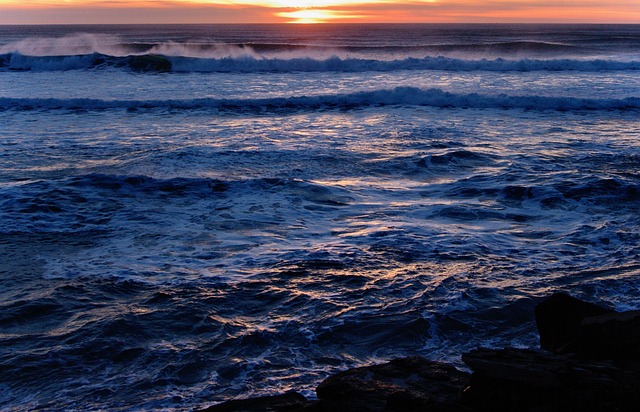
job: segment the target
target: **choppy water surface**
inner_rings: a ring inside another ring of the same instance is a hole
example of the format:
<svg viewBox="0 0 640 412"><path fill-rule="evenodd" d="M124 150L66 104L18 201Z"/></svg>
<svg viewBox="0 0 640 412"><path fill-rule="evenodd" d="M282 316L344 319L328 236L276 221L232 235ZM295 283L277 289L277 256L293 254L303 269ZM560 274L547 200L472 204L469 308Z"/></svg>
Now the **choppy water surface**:
<svg viewBox="0 0 640 412"><path fill-rule="evenodd" d="M310 396L318 382L336 370L413 354L460 364L460 353L478 346L537 346L532 310L541 297L559 289L621 309L640 308L640 28L636 26L326 26L0 27L0 397L0 408L7 410L187 410L232 398L297 389Z"/></svg>

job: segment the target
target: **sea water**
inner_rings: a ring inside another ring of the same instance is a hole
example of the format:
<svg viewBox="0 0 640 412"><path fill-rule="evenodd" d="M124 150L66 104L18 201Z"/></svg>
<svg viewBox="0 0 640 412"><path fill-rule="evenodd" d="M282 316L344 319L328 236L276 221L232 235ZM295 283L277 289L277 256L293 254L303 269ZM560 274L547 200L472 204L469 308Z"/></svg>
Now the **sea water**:
<svg viewBox="0 0 640 412"><path fill-rule="evenodd" d="M559 290L621 310L640 308L640 25L202 25L196 26L0 26L0 408L4 410L187 410L234 398L298 390L310 397L319 381L336 371L412 354L464 367L459 355L478 346L535 348L538 344L532 309L545 296Z"/></svg>

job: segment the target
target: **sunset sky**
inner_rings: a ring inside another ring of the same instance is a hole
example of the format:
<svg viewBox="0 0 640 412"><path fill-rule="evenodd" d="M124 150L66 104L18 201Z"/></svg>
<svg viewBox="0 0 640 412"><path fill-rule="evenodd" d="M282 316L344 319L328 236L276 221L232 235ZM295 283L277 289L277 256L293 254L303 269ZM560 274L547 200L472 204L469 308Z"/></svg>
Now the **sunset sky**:
<svg viewBox="0 0 640 412"><path fill-rule="evenodd" d="M298 1L276 0L100 0L0 0L0 24L61 24L96 23L271 23L282 22L305 23L340 22L382 22L395 23L418 22L520 22L579 23L583 22L606 23L640 23L640 0L560 0L543 2L534 0L421 0L405 1L383 0L302 0Z"/></svg>

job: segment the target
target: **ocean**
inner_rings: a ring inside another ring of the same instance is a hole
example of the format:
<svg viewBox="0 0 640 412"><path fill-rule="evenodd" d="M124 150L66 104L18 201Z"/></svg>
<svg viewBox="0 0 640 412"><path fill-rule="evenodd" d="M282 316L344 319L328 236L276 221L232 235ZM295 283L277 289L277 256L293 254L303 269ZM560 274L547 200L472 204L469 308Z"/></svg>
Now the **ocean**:
<svg viewBox="0 0 640 412"><path fill-rule="evenodd" d="M478 346L536 348L538 341L533 315L535 305L555 290L621 310L640 309L640 25L320 25L0 26L0 409L7 411L45 410L184 411L239 397L274 394L293 389L313 398L316 384L336 371L416 354L462 367L461 354Z"/></svg>

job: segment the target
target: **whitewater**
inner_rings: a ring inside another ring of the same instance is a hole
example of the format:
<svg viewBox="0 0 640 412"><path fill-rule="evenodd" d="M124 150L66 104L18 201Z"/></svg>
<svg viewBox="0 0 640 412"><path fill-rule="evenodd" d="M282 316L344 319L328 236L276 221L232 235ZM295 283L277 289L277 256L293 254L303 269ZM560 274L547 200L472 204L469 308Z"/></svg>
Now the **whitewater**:
<svg viewBox="0 0 640 412"><path fill-rule="evenodd" d="M295 389L312 398L316 384L335 371L413 354L462 366L459 355L478 346L535 348L538 344L532 308L551 292L562 291L621 310L640 309L640 25L164 25L155 26L0 26L0 313L0 410L45 410L188 411L238 397L273 394Z"/></svg>

